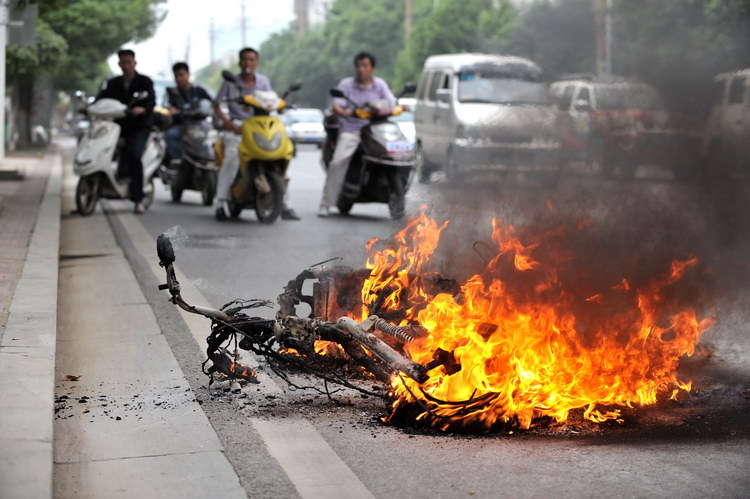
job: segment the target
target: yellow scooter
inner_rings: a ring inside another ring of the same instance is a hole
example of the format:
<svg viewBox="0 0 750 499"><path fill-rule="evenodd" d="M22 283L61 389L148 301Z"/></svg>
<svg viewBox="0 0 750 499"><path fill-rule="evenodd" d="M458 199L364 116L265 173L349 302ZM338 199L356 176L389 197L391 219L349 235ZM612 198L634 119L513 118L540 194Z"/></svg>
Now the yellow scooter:
<svg viewBox="0 0 750 499"><path fill-rule="evenodd" d="M253 207L260 222L265 223L273 223L279 216L283 208L283 200L286 187L284 178L290 161L294 154L294 145L287 135L284 124L279 117L269 115L274 111L282 113L287 106L285 99L288 94L301 88L301 81L292 84L281 98L273 91L258 91L238 98L239 102L254 109L254 116L243 121L239 154L240 165L237 176L231 188L231 199L228 203L229 214L221 207L216 210L216 220L226 220L227 216L238 217L243 209ZM221 74L225 80L235 84L234 76L231 72L225 71ZM217 141L217 153L221 153L221 144ZM218 165L224 154L217 154Z"/></svg>

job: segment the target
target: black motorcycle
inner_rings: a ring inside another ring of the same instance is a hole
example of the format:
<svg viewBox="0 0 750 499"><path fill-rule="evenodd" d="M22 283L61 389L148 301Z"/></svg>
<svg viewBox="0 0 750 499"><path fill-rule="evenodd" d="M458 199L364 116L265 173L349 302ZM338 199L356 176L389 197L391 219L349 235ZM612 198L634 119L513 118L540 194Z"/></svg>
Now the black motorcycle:
<svg viewBox="0 0 750 499"><path fill-rule="evenodd" d="M338 210L345 215L349 213L354 203L388 203L391 218L395 219L403 217L405 213L405 197L416 163L416 157L413 147L401 131L398 125L387 119L402 112L400 105L386 111L371 103L364 106L358 106L344 95L342 91L334 88L329 91L331 96L345 99L354 106L354 115L360 118L369 119L370 123L363 127L360 132L361 142L350 162L345 178L343 187L337 203ZM338 136L338 129L330 119L324 123L327 134L327 138L322 151L323 161L327 169L335 149ZM414 84L407 84L401 95L414 92L416 88Z"/></svg>
<svg viewBox="0 0 750 499"><path fill-rule="evenodd" d="M208 119L211 114L211 104L207 101L194 100L186 103L176 111L182 118L181 146L182 152L178 162L172 161L161 166L159 172L160 177L164 183L170 187L173 202L180 202L184 190L189 189L201 192L202 204L208 207L212 204L216 190L217 176L217 169L214 163L214 151L209 139L212 128Z"/></svg>

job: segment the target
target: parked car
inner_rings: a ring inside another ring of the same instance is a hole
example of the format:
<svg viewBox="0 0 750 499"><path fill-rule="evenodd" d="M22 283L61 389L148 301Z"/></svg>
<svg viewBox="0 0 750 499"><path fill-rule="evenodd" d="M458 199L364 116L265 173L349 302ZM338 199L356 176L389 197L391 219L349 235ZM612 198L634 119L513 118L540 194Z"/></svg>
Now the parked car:
<svg viewBox="0 0 750 499"><path fill-rule="evenodd" d="M707 153L706 173L714 176L718 175L722 176L728 173L750 173L750 69L744 69L735 72L718 74L714 79L713 103L708 120L704 139Z"/></svg>
<svg viewBox="0 0 750 499"><path fill-rule="evenodd" d="M295 144L306 143L318 145L319 148L326 137L323 125L324 114L320 109L312 108L287 109L282 117L287 129L287 134Z"/></svg>
<svg viewBox="0 0 750 499"><path fill-rule="evenodd" d="M499 170L517 167L530 169L541 166L559 171L557 156L560 146L556 123L556 112L549 102L547 86L541 81L542 71L533 61L517 57L480 54L431 55L425 62L417 89L415 121L416 131L416 149L423 167L418 167L420 181L427 182L434 171L444 171L450 179L474 171Z"/></svg>
<svg viewBox="0 0 750 499"><path fill-rule="evenodd" d="M618 167L622 176L628 178L633 177L639 164L656 163L668 166L673 170L675 177L682 179L692 178L698 171L702 150L699 128L686 118L668 111L663 100L655 88L644 83L619 77L602 78L583 76L577 76L555 82L550 87L551 96L560 113L559 122L563 157L584 159L594 166L602 176L609 178Z"/></svg>
<svg viewBox="0 0 750 499"><path fill-rule="evenodd" d="M399 127L410 143L414 148L416 141L415 114L416 102L416 98L400 98L397 103L405 108L399 115L391 117L391 121L395 122Z"/></svg>

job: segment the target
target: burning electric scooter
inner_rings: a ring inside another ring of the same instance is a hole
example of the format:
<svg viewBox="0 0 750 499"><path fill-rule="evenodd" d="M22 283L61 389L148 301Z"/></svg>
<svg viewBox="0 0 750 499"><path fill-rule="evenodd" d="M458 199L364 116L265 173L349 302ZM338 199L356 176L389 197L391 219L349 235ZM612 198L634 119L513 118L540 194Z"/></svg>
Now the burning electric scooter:
<svg viewBox="0 0 750 499"><path fill-rule="evenodd" d="M207 353L211 366L204 372L252 381L255 373L234 363L226 349L232 345L264 357L276 374L289 382L287 366L326 380L370 393L355 378L363 374L383 384L390 412L386 420L433 426L445 430L497 431L506 428L526 428L566 421L573 411L595 423L621 419L623 409L649 405L689 392L692 384L677 372L681 357L692 355L701 336L714 322L715 316L701 316L700 269L697 258L673 260L667 269L631 281L619 273L625 270L608 264L606 275L592 271L591 258L574 258L566 246L580 241L587 226L520 235L516 228L493 219L492 258L483 258L486 267L462 284L435 271L429 264L448 222L441 224L421 213L387 243L374 240L367 244L370 255L364 270L317 264L290 281L277 300L279 308L275 319L252 317L248 311L269 301L233 301L218 310L192 306L182 299L173 268L174 254L169 238L162 234L156 243L161 264L165 269L172 303L212 320ZM301 303L311 308L306 318L296 310Z"/></svg>

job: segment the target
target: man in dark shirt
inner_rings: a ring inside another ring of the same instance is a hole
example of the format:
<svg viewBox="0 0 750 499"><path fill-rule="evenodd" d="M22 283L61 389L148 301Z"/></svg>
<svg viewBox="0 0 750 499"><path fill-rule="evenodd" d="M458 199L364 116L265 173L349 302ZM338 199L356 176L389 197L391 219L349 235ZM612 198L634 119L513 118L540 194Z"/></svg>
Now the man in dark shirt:
<svg viewBox="0 0 750 499"><path fill-rule="evenodd" d="M177 62L172 66L176 87L169 87L167 90L167 105L172 116L172 126L166 131L167 154L170 162L179 162L181 155L181 141L183 118L178 111L181 110L192 103L196 103L202 100L213 102L213 98L205 88L199 85L193 85L190 81L190 73L188 64L184 62Z"/></svg>
<svg viewBox="0 0 750 499"><path fill-rule="evenodd" d="M125 141L125 145L122 157L130 172L131 192L131 200L135 202L135 213L143 213L144 209L142 205L143 193L143 165L141 159L150 133L151 117L155 102L155 96L152 80L146 76L135 72L136 61L134 52L128 49L118 50L119 65L124 75L110 79L96 98L113 98L127 105L131 105L135 94L146 91L146 99L138 100L125 117L115 120L121 127L121 133Z"/></svg>

